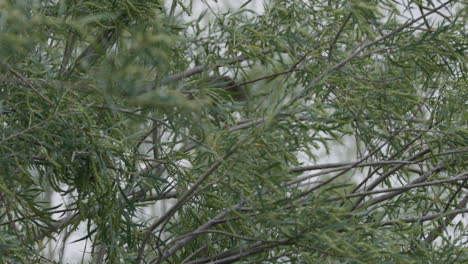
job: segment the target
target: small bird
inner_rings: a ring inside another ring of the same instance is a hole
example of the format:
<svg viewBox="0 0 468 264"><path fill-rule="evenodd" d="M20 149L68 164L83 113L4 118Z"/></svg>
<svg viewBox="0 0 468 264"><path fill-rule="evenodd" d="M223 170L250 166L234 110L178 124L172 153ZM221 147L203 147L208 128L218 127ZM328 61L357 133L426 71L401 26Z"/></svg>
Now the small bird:
<svg viewBox="0 0 468 264"><path fill-rule="evenodd" d="M227 76L211 76L207 79L209 80L208 87L211 88L219 88L223 90L229 96L235 101L240 102L245 101L247 98L245 89L234 81L231 77Z"/></svg>

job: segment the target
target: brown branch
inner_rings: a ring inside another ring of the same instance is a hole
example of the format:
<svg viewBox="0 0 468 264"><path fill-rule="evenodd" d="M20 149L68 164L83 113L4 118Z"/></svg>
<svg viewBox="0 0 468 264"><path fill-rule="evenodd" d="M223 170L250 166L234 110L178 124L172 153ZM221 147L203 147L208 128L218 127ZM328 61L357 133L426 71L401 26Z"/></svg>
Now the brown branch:
<svg viewBox="0 0 468 264"><path fill-rule="evenodd" d="M330 168L347 167L351 166L357 162L358 161L356 161L352 162L330 163L319 164L315 165L310 165L302 167L295 167L288 170L292 173L308 171L313 170L327 169ZM356 167L363 167L381 165L388 165L399 164L404 166L405 165L415 164L418 163L413 161L407 160L409 161L397 160L391 160L387 161L383 161L369 162L361 163L355 166Z"/></svg>
<svg viewBox="0 0 468 264"><path fill-rule="evenodd" d="M439 226L430 231L428 236L425 240L425 243L428 244L432 243L443 231L450 223L454 219L457 214L450 214L443 222L439 224ZM456 210L455 211L463 210L463 212L468 212L468 209L466 208L468 201L468 194L466 194L464 198L458 203L457 207L462 209Z"/></svg>
<svg viewBox="0 0 468 264"><path fill-rule="evenodd" d="M242 240L259 242L259 241L263 242L267 242L272 243L270 242L275 242L277 241L270 240L266 240L257 238L247 237L236 234L223 231L219 230L208 229L206 230L202 230L188 234L187 234L181 237L183 238L194 235L204 234L209 233L209 234L213 233L216 234L220 234L231 237L240 239Z"/></svg>
<svg viewBox="0 0 468 264"><path fill-rule="evenodd" d="M246 122L243 123L232 127L227 130L228 132L232 132L244 129L249 128L253 126L255 126L262 123L267 119L263 118L259 118L257 119L256 119Z"/></svg>
<svg viewBox="0 0 468 264"><path fill-rule="evenodd" d="M468 180L468 176L464 175L468 175L468 171L453 178L441 180L438 180L422 183L409 184L404 186L391 188L380 190L379 190L360 192L349 194L342 197L337 197L331 198L326 201L331 201L340 200L344 198L348 199L349 198L371 195L373 194L386 193L398 191L406 191L415 188L436 185L451 183L464 180Z"/></svg>
<svg viewBox="0 0 468 264"><path fill-rule="evenodd" d="M247 247L240 247L224 251L220 253L213 256L207 257L189 262L186 264L199 264L204 263L217 264L221 264L232 263L237 261L245 257L260 253L281 245L284 245L288 243L287 240L280 240L282 241L277 241L273 243L258 242L251 245Z"/></svg>
<svg viewBox="0 0 468 264"><path fill-rule="evenodd" d="M345 20L342 24L334 38L331 44L330 45L328 55L328 61L331 62L333 50L340 36L346 25L349 21L352 16L352 12L350 12L348 16L346 16Z"/></svg>
<svg viewBox="0 0 468 264"><path fill-rule="evenodd" d="M380 225L383 226L392 225L396 225L402 222L407 223L415 223L424 222L436 219L445 216L455 216L459 214L461 214L468 213L468 208L461 208L463 209L458 209L450 211L427 215L426 216L410 218L404 218L393 220L389 220L381 223Z"/></svg>
<svg viewBox="0 0 468 264"><path fill-rule="evenodd" d="M177 192L175 191L169 191L171 192L167 192L160 194L155 194L148 197L145 197L143 192L138 192L133 196L130 198L128 198L139 202L158 201L162 200L173 199L177 198Z"/></svg>
<svg viewBox="0 0 468 264"><path fill-rule="evenodd" d="M440 10L436 10L435 13L436 13L451 23L453 23L451 19L451 18L440 12L438 11ZM432 8L422 6L422 8L425 10L432 11L435 9L430 9Z"/></svg>
<svg viewBox="0 0 468 264"><path fill-rule="evenodd" d="M394 137L398 135L398 133L404 128L402 128L392 133L392 134L388 139L363 158L361 160L357 161L341 172L320 184L306 191L299 196L303 197L326 185L330 183L354 168L358 166L366 160L377 153L381 149L391 141Z"/></svg>
<svg viewBox="0 0 468 264"><path fill-rule="evenodd" d="M70 81L58 80L50 79L46 80L42 79L27 78L23 76L27 82L28 82L35 87L65 87L69 89L90 89L91 87L92 82L93 81L84 79L80 80ZM10 78L5 74L0 74L0 83L6 83L19 84L23 83L23 81L18 79L19 80L14 80Z"/></svg>
<svg viewBox="0 0 468 264"><path fill-rule="evenodd" d="M365 203L358 205L353 208L353 210L359 209L364 207L368 207L375 204L379 203L383 201L391 199L396 196L406 191L407 190L398 190L375 198ZM428 177L441 171L447 167L447 164L441 164L435 168L425 173L411 182L410 185L421 183L427 180Z"/></svg>
<svg viewBox="0 0 468 264"><path fill-rule="evenodd" d="M243 82L237 84L233 84L224 88L225 90L232 88L238 87L257 82L262 80L275 78L281 75L289 74L290 73L296 71L297 66L305 60L305 58L313 51L312 49L307 52L295 63L287 70L285 71L279 72L264 76L251 80Z"/></svg>
<svg viewBox="0 0 468 264"><path fill-rule="evenodd" d="M40 231L35 234L34 240L38 241L39 240L43 239L47 234L54 232L59 232L65 227L71 224L73 220L79 218L79 213L77 212L73 214L70 214L58 222L56 223L50 224L48 229L46 230Z"/></svg>
<svg viewBox="0 0 468 264"><path fill-rule="evenodd" d="M379 185L379 184L397 171L404 167L404 164L398 164L385 173L383 174L379 177L366 188L365 189L366 191L370 191L372 190ZM413 161L422 156L430 152L430 148L425 148L412 156L407 160L409 161ZM352 191L354 192L359 189L362 185L370 179L373 174L373 173L367 177ZM362 202L363 198L362 198L357 201L356 201L355 205L352 210L356 209L358 205Z"/></svg>
<svg viewBox="0 0 468 264"><path fill-rule="evenodd" d="M206 231L210 227L215 225L220 221L218 220L224 219L227 215L231 213L233 209L226 209L221 212L221 213L214 217L204 224L202 225L193 232L187 234L183 236L177 238L172 242L176 242L174 246L164 252L160 258L158 259L158 263L165 260L166 259L170 256L174 254L176 251L184 246L189 242L193 240L197 235L202 233Z"/></svg>
<svg viewBox="0 0 468 264"><path fill-rule="evenodd" d="M195 250L181 262L181 264L185 264L193 257L197 255L202 251L208 247L208 244L205 245ZM226 238L222 238L214 241L211 243L216 243L220 241L226 240Z"/></svg>
<svg viewBox="0 0 468 264"><path fill-rule="evenodd" d="M423 7L422 7L421 3L416 2L416 6L417 5L419 10L422 15L424 15ZM428 21L427 20L425 16L424 18L424 23L429 31L430 29L431 31L431 26L430 26Z"/></svg>
<svg viewBox="0 0 468 264"><path fill-rule="evenodd" d="M240 203L233 207L233 209L224 209L221 213L214 217L204 224L200 226L197 230L177 238L171 242L176 242L175 245L168 250L164 252L164 254L158 259L157 263L160 263L175 253L176 251L184 246L193 239L200 234L208 232L221 232L216 230L207 230L212 226L219 224L221 219L222 220L229 214L233 211L241 207L243 203ZM229 234L232 236L239 236L234 234ZM255 241L259 241L257 238ZM249 240L248 238L244 240ZM272 241L267 241L270 242Z"/></svg>
<svg viewBox="0 0 468 264"><path fill-rule="evenodd" d="M309 179L324 175L334 172L349 169L350 166L340 167L329 169L325 169L317 173L314 173L301 176L297 177L296 178L292 180L287 182L286 185L291 185L296 184Z"/></svg>
<svg viewBox="0 0 468 264"><path fill-rule="evenodd" d="M37 214L33 214L35 215L29 215L21 217L5 222L0 223L0 226L7 225L11 223L13 223L21 221L28 219L32 219L40 216ZM53 215L51 214L63 213L77 210L75 209L61 209L63 210L59 210L46 212L46 214ZM0 201L1 199L1 194L0 192Z"/></svg>

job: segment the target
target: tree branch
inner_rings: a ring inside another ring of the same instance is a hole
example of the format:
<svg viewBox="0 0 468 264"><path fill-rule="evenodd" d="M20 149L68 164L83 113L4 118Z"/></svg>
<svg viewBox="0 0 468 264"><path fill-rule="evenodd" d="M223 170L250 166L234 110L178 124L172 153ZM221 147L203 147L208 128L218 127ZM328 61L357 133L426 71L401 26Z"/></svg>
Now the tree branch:
<svg viewBox="0 0 468 264"><path fill-rule="evenodd" d="M398 190L375 198L363 204L354 207L353 210L359 209L363 207L368 207L375 204L379 203L383 201L391 199L396 196L406 191L407 190ZM425 181L428 177L441 171L447 167L447 165L446 164L442 164L427 172L421 176L417 178L410 183L410 185L421 183Z"/></svg>
<svg viewBox="0 0 468 264"><path fill-rule="evenodd" d="M406 191L415 188L428 186L435 185L439 185L444 184L451 183L468 179L468 176L465 177L465 175L468 175L468 171L453 178L441 180L437 180L423 183L419 183L409 184L404 186L391 188L380 190L369 191L353 193L348 195L346 195L343 197L337 197L331 198L326 201L333 201L340 200L344 198L351 198L370 195L375 194L392 192L401 191Z"/></svg>
<svg viewBox="0 0 468 264"><path fill-rule="evenodd" d="M468 213L468 208L461 208L463 209L458 209L450 211L427 215L426 216L409 218L404 218L382 222L380 225L383 226L393 225L397 225L402 222L407 223L415 223L424 222L436 219L445 216L455 216L459 214L461 214Z"/></svg>
<svg viewBox="0 0 468 264"><path fill-rule="evenodd" d="M366 188L365 189L366 191L370 191L374 189L376 187L382 182L397 171L401 169L404 165L405 164L398 164L385 173L383 174L379 177ZM407 160L409 161L413 161L426 154L430 152L430 148L425 148L412 156ZM354 192L368 180L369 180L372 175L373 174L371 174L358 185L353 191ZM360 198L355 204L355 205L352 210L356 209L359 204L361 203L363 198Z"/></svg>
<svg viewBox="0 0 468 264"><path fill-rule="evenodd" d="M441 5L427 13L423 14L419 17L408 22L389 33L378 38L368 43L363 43L359 46L354 49L354 50L349 56L325 71L314 79L308 87L306 88L298 95L291 100L291 104L298 100L303 98L307 96L309 92L325 78L329 73L341 68L342 67L347 64L353 59L357 56L363 51L391 37L402 31L413 24L434 13L443 8L454 0L450 0L445 3Z"/></svg>
<svg viewBox="0 0 468 264"><path fill-rule="evenodd" d="M348 167L351 166L357 162L358 161L353 161L355 162L351 162L329 163L325 163L321 164L311 165L300 167L295 167L290 169L291 174L292 173L301 172L313 170L318 170L332 168L344 167ZM388 165L399 164L404 166L405 165L417 164L418 162L413 161L409 160L405 161L406 160L389 160L387 161L383 161L367 162L361 163L355 166L356 167L364 167L371 166L384 165Z"/></svg>
<svg viewBox="0 0 468 264"><path fill-rule="evenodd" d="M141 263L143 256L145 247L153 231L159 226L174 215L188 200L190 200L195 192L201 185L215 170L221 166L224 161L228 158L238 149L239 143L226 153L220 160L219 160L214 163L192 186L189 190L187 190L175 204L163 215L149 227L147 229L144 233L143 239L141 245L136 262L137 264Z"/></svg>
<svg viewBox="0 0 468 264"><path fill-rule="evenodd" d="M437 237L441 235L443 231L450 223L454 219L457 214L453 213L454 214L449 214L447 218L439 224L439 226L430 231L428 237L423 241L427 244L428 244L432 243ZM455 210L451 212L458 211L464 212L462 213L468 212L468 208L466 208L468 201L468 194L466 194L464 198L458 203L457 207L462 209Z"/></svg>

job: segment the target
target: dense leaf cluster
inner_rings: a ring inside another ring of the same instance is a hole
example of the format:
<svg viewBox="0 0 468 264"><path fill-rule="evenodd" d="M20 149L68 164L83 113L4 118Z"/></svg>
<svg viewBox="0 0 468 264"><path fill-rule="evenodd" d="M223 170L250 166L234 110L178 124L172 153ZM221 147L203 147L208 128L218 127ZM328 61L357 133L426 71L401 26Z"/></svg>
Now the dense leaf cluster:
<svg viewBox="0 0 468 264"><path fill-rule="evenodd" d="M466 233L468 136L466 103L468 99L466 68L466 10L461 1L321 0L295 1L280 0L265 1L263 11L250 9L251 1L245 1L240 9L217 10L211 1L109 1L8 1L0 1L0 263L38 263L61 262L59 254L46 254L53 240L64 242L77 232L88 248L83 258L98 263L459 263L467 261ZM325 153L337 163L322 162Z"/></svg>

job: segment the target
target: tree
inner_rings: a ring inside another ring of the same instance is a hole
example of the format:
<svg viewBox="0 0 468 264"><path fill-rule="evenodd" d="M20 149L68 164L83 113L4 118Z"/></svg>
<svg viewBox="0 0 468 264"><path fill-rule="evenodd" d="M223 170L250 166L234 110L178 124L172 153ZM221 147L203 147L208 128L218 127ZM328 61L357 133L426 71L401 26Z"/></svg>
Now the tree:
<svg viewBox="0 0 468 264"><path fill-rule="evenodd" d="M267 2L263 11L249 9L250 0L237 10L215 11L209 1L95 1L0 1L0 114L0 262L49 263L43 249L52 239L64 240L82 224L86 225L84 237L90 249L89 258L96 263L423 263L461 263L467 260L466 245L467 180L468 140L466 105L468 98L466 71L466 8L458 1L323 0ZM323 163L320 158L321 150L334 157L340 153L339 144L350 144L350 138L356 148L343 162ZM147 216L144 209L155 205L162 213ZM62 202L51 201L51 193L60 194ZM194 6L206 10L194 17ZM161 201L168 201L163 211Z"/></svg>

